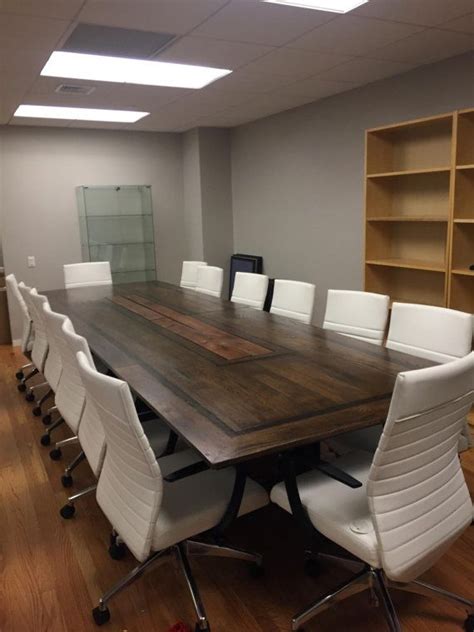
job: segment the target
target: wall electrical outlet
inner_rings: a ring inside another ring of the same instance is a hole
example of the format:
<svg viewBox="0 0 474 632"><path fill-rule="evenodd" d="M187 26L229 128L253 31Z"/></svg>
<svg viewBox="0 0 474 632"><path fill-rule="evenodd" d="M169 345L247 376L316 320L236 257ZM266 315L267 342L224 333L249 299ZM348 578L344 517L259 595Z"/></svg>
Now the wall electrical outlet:
<svg viewBox="0 0 474 632"><path fill-rule="evenodd" d="M27 263L29 268L33 268L36 267L36 263L35 256L28 256L27 259Z"/></svg>

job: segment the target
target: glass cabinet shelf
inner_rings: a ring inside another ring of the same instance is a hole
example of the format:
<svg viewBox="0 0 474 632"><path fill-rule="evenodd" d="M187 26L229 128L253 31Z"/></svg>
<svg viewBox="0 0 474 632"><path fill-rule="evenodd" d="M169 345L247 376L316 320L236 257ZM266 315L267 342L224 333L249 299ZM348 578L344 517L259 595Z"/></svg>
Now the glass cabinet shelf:
<svg viewBox="0 0 474 632"><path fill-rule="evenodd" d="M104 186L92 187L82 186L77 188L81 245L83 261L110 261L113 279L117 283L145 280L155 280L156 274L154 232L152 208L151 186Z"/></svg>

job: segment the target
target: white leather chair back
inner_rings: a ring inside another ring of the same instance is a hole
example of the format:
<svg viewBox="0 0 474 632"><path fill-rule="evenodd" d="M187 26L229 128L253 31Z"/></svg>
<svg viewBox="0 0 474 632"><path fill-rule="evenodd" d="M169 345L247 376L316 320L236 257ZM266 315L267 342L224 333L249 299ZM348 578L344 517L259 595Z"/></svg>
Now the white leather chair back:
<svg viewBox="0 0 474 632"><path fill-rule="evenodd" d="M33 304L35 312L41 317L42 326L44 329L47 341L48 350L43 369L43 373L51 389L56 392L62 370L62 364L58 346L55 338L49 328L49 324L45 314L46 309L50 311L49 301L46 296L37 294L35 290L30 293L30 298Z"/></svg>
<svg viewBox="0 0 474 632"><path fill-rule="evenodd" d="M78 364L82 380L87 391L87 395L92 401L101 419L105 433L107 446L104 462L99 478L97 490L97 501L106 516L135 557L141 562L149 556L153 533L161 503L163 494L163 483L160 468L137 416L133 400L128 385L123 381L100 374L92 367L83 353L78 353Z"/></svg>
<svg viewBox="0 0 474 632"><path fill-rule="evenodd" d="M197 283L197 279L198 271L199 267L207 266L207 263L202 261L183 261L182 268L182 272L180 284L180 287L191 289L196 289Z"/></svg>
<svg viewBox="0 0 474 632"><path fill-rule="evenodd" d="M85 391L78 372L76 359L73 349L69 346L69 341L64 334L63 328L74 333L74 328L69 318L64 319L64 315L49 310L44 312L48 323L48 330L55 336L58 349L60 354L62 366L62 371L55 395L55 403L61 415L74 434L77 434L85 402Z"/></svg>
<svg viewBox="0 0 474 632"><path fill-rule="evenodd" d="M63 266L64 272L65 289L93 286L105 286L112 285L112 281L111 270L109 261L101 262L89 262L74 264L67 264Z"/></svg>
<svg viewBox="0 0 474 632"><path fill-rule="evenodd" d="M102 467L105 454L105 435L101 420L95 407L83 385L77 358L77 355L80 351L84 356L90 367L95 370L95 366L87 340L74 331L70 321L65 321L62 327L62 333L67 343L72 355L81 384L84 390L84 406L77 433L80 445L95 476L98 478Z"/></svg>
<svg viewBox="0 0 474 632"><path fill-rule="evenodd" d="M314 304L315 290L315 286L309 283L287 280L276 279L274 283L274 288L271 308L270 312L275 314L284 316L310 324L312 317Z"/></svg>
<svg viewBox="0 0 474 632"><path fill-rule="evenodd" d="M457 537L472 522L472 504L458 457L458 441L468 413L474 400L474 352L464 358L436 367L400 373L397 378L389 412L370 472L367 489L369 503L382 556L383 568L390 579L402 582L411 581L430 568Z"/></svg>
<svg viewBox="0 0 474 632"><path fill-rule="evenodd" d="M472 318L471 314L440 307L399 303L395 302L392 307L391 320L386 347L438 362L447 362L466 355L472 350Z"/></svg>
<svg viewBox="0 0 474 632"><path fill-rule="evenodd" d="M224 272L222 268L207 265L198 267L196 289L197 293L198 292L220 298L222 293L222 289L224 277Z"/></svg>
<svg viewBox="0 0 474 632"><path fill-rule="evenodd" d="M382 346L389 313L389 297L385 295L360 291L336 290L328 290L326 311L323 325L324 329L331 330L367 342Z"/></svg>
<svg viewBox="0 0 474 632"><path fill-rule="evenodd" d="M35 332L32 350L31 354L31 358L36 368L42 373L48 352L48 343L43 315L38 310L35 303L33 301L32 297L37 295L36 289L28 288L19 284L19 289L25 301L33 321L34 332Z"/></svg>
<svg viewBox="0 0 474 632"><path fill-rule="evenodd" d="M232 292L231 301L253 307L259 310L263 310L268 288L269 281L268 276L261 274L241 272L235 274L234 284Z"/></svg>
<svg viewBox="0 0 474 632"><path fill-rule="evenodd" d="M32 319L30 315L26 304L19 290L17 281L15 275L12 273L6 276L6 286L13 300L17 303L20 310L22 321L22 328L21 349L23 353L31 350L33 341L32 330Z"/></svg>

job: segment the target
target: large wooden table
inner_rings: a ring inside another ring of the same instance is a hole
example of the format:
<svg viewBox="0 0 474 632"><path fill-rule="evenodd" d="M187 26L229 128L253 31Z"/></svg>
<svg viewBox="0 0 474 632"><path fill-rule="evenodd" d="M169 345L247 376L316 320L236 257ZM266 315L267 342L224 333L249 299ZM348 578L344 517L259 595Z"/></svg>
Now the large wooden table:
<svg viewBox="0 0 474 632"><path fill-rule="evenodd" d="M111 288L88 288L47 292L52 309L69 315L77 332L86 337L94 354L122 379L185 440L201 453L210 466L217 468L309 444L349 431L381 423L385 420L396 376L400 371L428 366L432 363L352 339L348 337L160 282L115 285Z"/></svg>

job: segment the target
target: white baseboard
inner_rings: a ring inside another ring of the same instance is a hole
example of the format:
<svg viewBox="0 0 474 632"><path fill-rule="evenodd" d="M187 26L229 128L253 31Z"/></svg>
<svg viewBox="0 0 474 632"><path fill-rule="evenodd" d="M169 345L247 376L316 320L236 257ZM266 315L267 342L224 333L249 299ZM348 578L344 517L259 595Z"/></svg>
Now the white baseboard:
<svg viewBox="0 0 474 632"><path fill-rule="evenodd" d="M17 347L21 346L22 339L16 339L12 340L12 346Z"/></svg>

